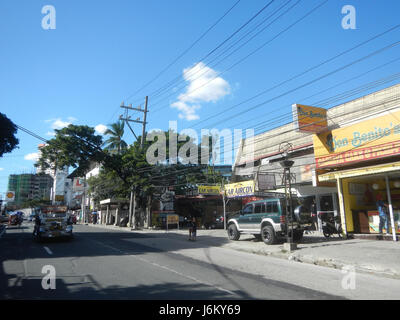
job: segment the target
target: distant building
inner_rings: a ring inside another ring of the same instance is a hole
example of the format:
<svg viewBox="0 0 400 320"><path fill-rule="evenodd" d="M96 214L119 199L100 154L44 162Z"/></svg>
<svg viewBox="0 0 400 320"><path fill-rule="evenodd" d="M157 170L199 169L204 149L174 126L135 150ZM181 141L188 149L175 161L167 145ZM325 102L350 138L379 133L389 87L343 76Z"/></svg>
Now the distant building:
<svg viewBox="0 0 400 320"><path fill-rule="evenodd" d="M49 169L43 170L39 167L36 171L38 174L43 173L50 175L53 179L53 185L51 189L50 199L54 205L63 204L70 206L72 199L72 180L68 178L68 173L69 171L67 167L60 169ZM41 148L45 146L45 144L39 144L38 147L39 158L41 154Z"/></svg>
<svg viewBox="0 0 400 320"><path fill-rule="evenodd" d="M46 174L15 174L9 176L8 189L10 191L15 191L15 199L11 204L17 205L21 205L25 202L31 200L50 200L51 194L51 190L53 183L53 179L50 175Z"/></svg>

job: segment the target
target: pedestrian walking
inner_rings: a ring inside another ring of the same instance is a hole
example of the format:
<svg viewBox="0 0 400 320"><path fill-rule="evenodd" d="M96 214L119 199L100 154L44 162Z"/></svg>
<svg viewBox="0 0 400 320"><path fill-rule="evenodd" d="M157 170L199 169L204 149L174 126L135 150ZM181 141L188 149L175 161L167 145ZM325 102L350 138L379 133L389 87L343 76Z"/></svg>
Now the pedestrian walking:
<svg viewBox="0 0 400 320"><path fill-rule="evenodd" d="M380 218L379 226L379 233L382 234L383 232L383 228L387 229L386 230L386 234L389 235L388 220L388 214L387 216L388 210L388 206L383 200L383 198L381 194L378 194L376 197L377 202L376 203L377 208L379 212L379 220Z"/></svg>
<svg viewBox="0 0 400 320"><path fill-rule="evenodd" d="M195 218L193 218L192 223L192 230L191 239L192 241L196 241L197 226Z"/></svg>
<svg viewBox="0 0 400 320"><path fill-rule="evenodd" d="M193 223L192 219L191 218L188 222L189 232L189 239L187 240L192 240Z"/></svg>
<svg viewBox="0 0 400 320"><path fill-rule="evenodd" d="M318 220L317 211L317 207L316 203L315 198L314 198L311 205L311 209L312 223L314 231L318 231Z"/></svg>

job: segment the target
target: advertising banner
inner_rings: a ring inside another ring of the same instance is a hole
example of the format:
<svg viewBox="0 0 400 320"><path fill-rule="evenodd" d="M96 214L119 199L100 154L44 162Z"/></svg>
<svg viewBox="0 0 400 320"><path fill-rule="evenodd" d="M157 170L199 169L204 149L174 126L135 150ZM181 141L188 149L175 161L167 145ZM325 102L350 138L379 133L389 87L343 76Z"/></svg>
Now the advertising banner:
<svg viewBox="0 0 400 320"><path fill-rule="evenodd" d="M300 132L309 132L316 133L325 130L327 127L327 110L322 108L315 107L298 104L292 105L293 121L295 124L296 130Z"/></svg>
<svg viewBox="0 0 400 320"><path fill-rule="evenodd" d="M219 186L207 186L203 185L205 186L198 186L198 194L207 195L219 195L221 192L221 187Z"/></svg>
<svg viewBox="0 0 400 320"><path fill-rule="evenodd" d="M84 191L84 179L82 178L74 178L73 183L73 191L75 192Z"/></svg>
<svg viewBox="0 0 400 320"><path fill-rule="evenodd" d="M255 192L255 182L252 180L248 181L247 181L229 184L225 185L225 191L227 198L243 197L248 196L253 196Z"/></svg>
<svg viewBox="0 0 400 320"><path fill-rule="evenodd" d="M314 135L313 138L316 169L323 168L341 166L398 155L400 152L400 111L396 111L383 116L368 120L346 127Z"/></svg>

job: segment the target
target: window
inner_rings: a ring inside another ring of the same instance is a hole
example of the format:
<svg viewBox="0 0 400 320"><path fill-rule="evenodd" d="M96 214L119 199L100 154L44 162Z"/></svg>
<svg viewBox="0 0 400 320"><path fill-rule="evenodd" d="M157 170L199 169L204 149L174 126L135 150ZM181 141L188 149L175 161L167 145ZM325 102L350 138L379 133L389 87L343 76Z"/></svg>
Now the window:
<svg viewBox="0 0 400 320"><path fill-rule="evenodd" d="M255 204L255 208L254 212L257 213L261 213L265 211L266 210L262 210L265 209L265 205L260 203L259 204Z"/></svg>
<svg viewBox="0 0 400 320"><path fill-rule="evenodd" d="M278 204L277 201L272 201L267 203L267 213L277 213L279 212L278 208Z"/></svg>
<svg viewBox="0 0 400 320"><path fill-rule="evenodd" d="M246 206L243 210L243 214L249 214L253 213L253 205L250 205Z"/></svg>

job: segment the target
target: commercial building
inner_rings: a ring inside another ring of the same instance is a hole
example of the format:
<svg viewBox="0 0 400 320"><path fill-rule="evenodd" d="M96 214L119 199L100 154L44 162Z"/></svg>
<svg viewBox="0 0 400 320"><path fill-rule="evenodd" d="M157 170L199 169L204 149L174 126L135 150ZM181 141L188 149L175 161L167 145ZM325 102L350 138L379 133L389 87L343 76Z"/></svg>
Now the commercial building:
<svg viewBox="0 0 400 320"><path fill-rule="evenodd" d="M53 178L46 174L16 174L9 176L8 187L8 191L15 191L15 197L14 201L9 203L9 205L15 205L20 206L25 202L31 200L43 200L50 201L51 190L53 183Z"/></svg>
<svg viewBox="0 0 400 320"><path fill-rule="evenodd" d="M291 180L294 194L303 200L306 206L315 198L318 211L327 211L340 216L343 229L346 234L363 233L376 233L379 222L376 206L376 200L378 193L390 204L390 211L397 231L398 212L392 208L400 208L400 145L400 83L387 88L330 108L323 114L317 115L316 108L299 105L294 105L294 121L287 124L242 141L235 161L233 174L235 180L254 180L256 192L272 192L282 193L284 188L283 171L280 161L287 159L294 161L291 171ZM322 125L323 121L317 118L322 115L326 123ZM314 118L309 124L304 120Z"/></svg>

